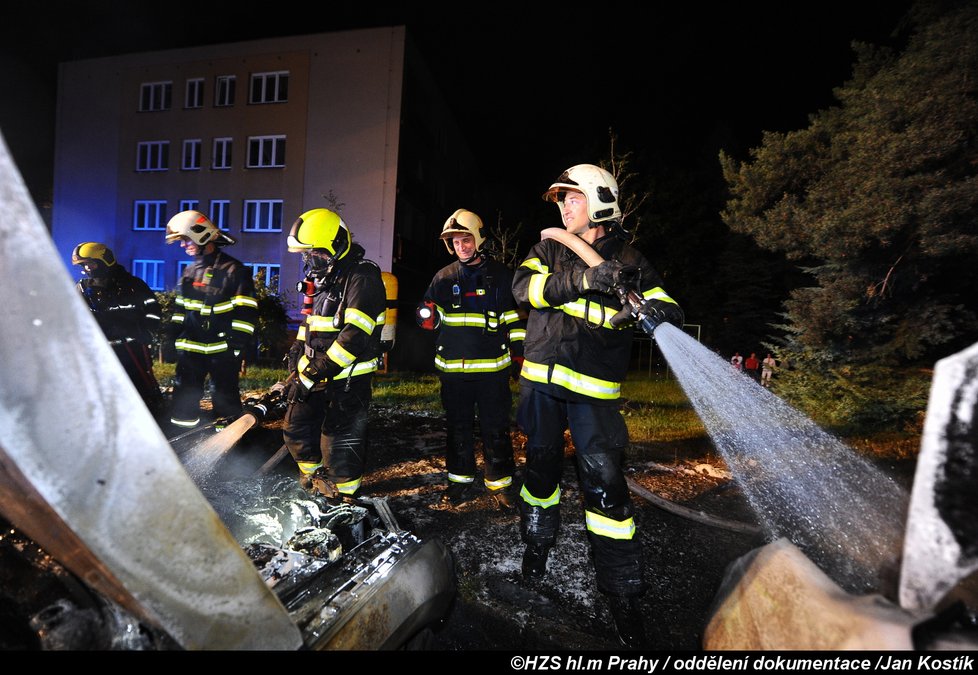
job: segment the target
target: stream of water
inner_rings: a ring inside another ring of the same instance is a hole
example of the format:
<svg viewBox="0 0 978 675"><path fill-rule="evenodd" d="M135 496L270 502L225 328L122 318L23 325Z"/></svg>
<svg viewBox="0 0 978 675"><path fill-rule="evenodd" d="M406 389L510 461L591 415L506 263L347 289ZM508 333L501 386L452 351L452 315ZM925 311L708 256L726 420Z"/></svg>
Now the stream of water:
<svg viewBox="0 0 978 675"><path fill-rule="evenodd" d="M909 494L891 478L798 411L677 328L666 323L655 330L655 338L668 363L732 473L772 538L787 537L840 586L853 593L878 592L891 596L895 591Z"/></svg>

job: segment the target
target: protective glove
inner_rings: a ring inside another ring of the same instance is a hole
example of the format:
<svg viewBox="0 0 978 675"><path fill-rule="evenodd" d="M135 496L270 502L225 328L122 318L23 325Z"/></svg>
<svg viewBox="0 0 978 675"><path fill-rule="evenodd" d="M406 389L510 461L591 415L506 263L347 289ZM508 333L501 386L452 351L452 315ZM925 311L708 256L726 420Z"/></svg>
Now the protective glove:
<svg viewBox="0 0 978 675"><path fill-rule="evenodd" d="M630 265L625 265L615 260L608 260L589 268L584 272L581 291L592 290L609 294L613 293L616 285L623 284L634 285L637 278L638 268Z"/></svg>
<svg viewBox="0 0 978 675"><path fill-rule="evenodd" d="M302 403L306 401L311 390L306 387L298 377L286 385L283 396L288 404L291 405L298 403Z"/></svg>
<svg viewBox="0 0 978 675"><path fill-rule="evenodd" d="M680 307L675 303L652 298L645 301L642 306L641 311L644 314L657 326L663 323L670 323L681 328L684 322L684 315Z"/></svg>
<svg viewBox="0 0 978 675"><path fill-rule="evenodd" d="M304 343L297 340L292 343L292 344L286 357L286 368L291 374L297 371L299 359L300 359L304 352Z"/></svg>

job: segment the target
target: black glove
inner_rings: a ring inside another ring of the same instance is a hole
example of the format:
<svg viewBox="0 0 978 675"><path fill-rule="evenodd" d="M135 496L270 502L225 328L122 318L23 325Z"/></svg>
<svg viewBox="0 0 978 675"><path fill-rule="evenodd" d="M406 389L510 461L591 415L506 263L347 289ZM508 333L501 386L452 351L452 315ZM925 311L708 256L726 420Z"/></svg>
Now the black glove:
<svg viewBox="0 0 978 675"><path fill-rule="evenodd" d="M681 328L684 322L684 315L680 307L675 303L652 298L645 301L642 306L641 313L644 314L657 326L663 323L670 323Z"/></svg>
<svg viewBox="0 0 978 675"><path fill-rule="evenodd" d="M282 395L289 405L305 402L307 399L311 390L306 387L298 377L286 385Z"/></svg>
<svg viewBox="0 0 978 675"><path fill-rule="evenodd" d="M630 265L625 265L615 260L608 260L589 268L585 272L581 290L594 290L604 293L613 293L615 286L621 284L634 285L638 275L638 268Z"/></svg>
<svg viewBox="0 0 978 675"><path fill-rule="evenodd" d="M297 371L299 360L304 352L304 342L294 341L288 352L286 359L286 368L291 374Z"/></svg>

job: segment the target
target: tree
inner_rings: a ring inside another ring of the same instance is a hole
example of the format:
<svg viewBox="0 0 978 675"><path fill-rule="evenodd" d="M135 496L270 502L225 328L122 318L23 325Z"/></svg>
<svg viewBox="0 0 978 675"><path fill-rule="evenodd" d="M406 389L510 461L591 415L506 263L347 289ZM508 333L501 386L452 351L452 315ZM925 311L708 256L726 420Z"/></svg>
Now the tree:
<svg viewBox="0 0 978 675"><path fill-rule="evenodd" d="M971 3L947 7L925 2L911 12L909 25L916 26L901 53L855 44L857 56L852 79L834 92L840 104L811 116L808 128L786 133L766 133L748 161L739 162L721 152L720 160L731 195L722 216L732 230L751 235L761 247L784 253L809 273L812 284L794 289L784 306L788 336L785 347L794 359L806 358L825 367L858 364L896 365L931 360L959 347L976 328L975 272L974 257L978 249L978 45L978 7Z"/></svg>

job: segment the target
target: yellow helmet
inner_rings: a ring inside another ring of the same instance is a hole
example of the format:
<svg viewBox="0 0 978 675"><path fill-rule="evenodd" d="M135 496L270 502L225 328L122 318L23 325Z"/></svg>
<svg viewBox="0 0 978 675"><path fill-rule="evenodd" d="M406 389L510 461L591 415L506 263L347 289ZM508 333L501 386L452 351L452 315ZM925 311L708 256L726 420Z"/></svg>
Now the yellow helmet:
<svg viewBox="0 0 978 675"><path fill-rule="evenodd" d="M611 220L620 220L622 215L617 200L619 193L619 187L613 175L606 170L592 164L580 164L565 170L542 196L543 200L555 202L562 206L563 196L568 191L575 191L583 193L587 200L590 220L595 223Z"/></svg>
<svg viewBox="0 0 978 675"><path fill-rule="evenodd" d="M234 244L235 240L223 232L205 215L195 210L187 210L174 215L167 224L165 239L166 243L171 244L176 242L185 237L202 247L210 243L214 243L219 246L227 244Z"/></svg>
<svg viewBox="0 0 978 675"><path fill-rule="evenodd" d="M480 252L485 239L483 232L483 223L480 217L471 211L464 209L457 209L444 223L440 238L444 241L446 248L450 254L454 254L454 250L450 242L453 237L460 235L471 234L475 238L476 252Z"/></svg>
<svg viewBox="0 0 978 675"><path fill-rule="evenodd" d="M341 259L349 252L352 238L349 228L338 214L326 208L319 208L307 211L300 215L293 225L287 239L287 244L289 252L303 252L317 249L326 251L332 259L337 260Z"/></svg>
<svg viewBox="0 0 978 675"><path fill-rule="evenodd" d="M95 242L85 242L79 244L74 248L71 258L73 265L83 266L86 274L93 276L106 272L117 263L112 251L103 244Z"/></svg>

